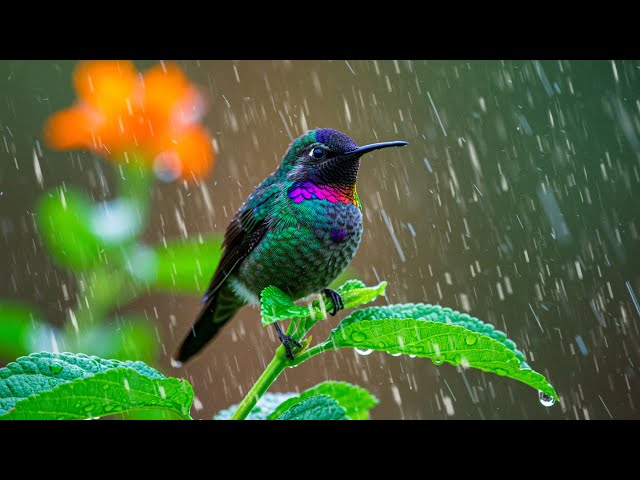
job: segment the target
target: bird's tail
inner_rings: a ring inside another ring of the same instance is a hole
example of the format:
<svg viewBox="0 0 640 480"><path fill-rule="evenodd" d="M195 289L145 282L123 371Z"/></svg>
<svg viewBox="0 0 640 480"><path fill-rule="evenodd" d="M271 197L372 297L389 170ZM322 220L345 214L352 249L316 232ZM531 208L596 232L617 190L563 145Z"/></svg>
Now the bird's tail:
<svg viewBox="0 0 640 480"><path fill-rule="evenodd" d="M226 282L209 298L208 298L198 316L196 321L191 330L184 340L177 354L174 359L181 363L185 362L200 351L210 340L212 340L225 323L232 318L237 311L244 305L244 302L235 295L228 282Z"/></svg>

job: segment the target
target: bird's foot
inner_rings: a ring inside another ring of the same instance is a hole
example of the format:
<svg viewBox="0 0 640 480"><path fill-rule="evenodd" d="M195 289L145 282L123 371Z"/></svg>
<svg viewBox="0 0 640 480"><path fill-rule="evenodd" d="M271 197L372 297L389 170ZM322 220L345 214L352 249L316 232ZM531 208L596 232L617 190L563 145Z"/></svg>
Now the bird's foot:
<svg viewBox="0 0 640 480"><path fill-rule="evenodd" d="M344 303L341 296L337 291L328 288L324 288L323 292L328 298L332 300L334 307L330 313L333 317L340 310L344 309Z"/></svg>
<svg viewBox="0 0 640 480"><path fill-rule="evenodd" d="M293 343L297 348L302 348L302 344L290 336L286 335L281 329L278 323L276 321L274 324L279 339L284 346L286 351L286 357L292 360L294 359L294 355L291 350L291 344Z"/></svg>

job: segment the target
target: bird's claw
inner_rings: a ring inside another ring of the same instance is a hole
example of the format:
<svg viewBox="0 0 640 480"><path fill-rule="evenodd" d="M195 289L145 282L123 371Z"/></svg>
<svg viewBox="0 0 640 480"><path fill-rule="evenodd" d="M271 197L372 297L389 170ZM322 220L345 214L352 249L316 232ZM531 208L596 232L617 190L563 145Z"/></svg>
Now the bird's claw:
<svg viewBox="0 0 640 480"><path fill-rule="evenodd" d="M283 344L286 351L285 357L292 360L294 359L294 355L291 350L291 344L293 343L297 348L302 348L302 344L298 341L293 338L294 337L289 336L284 333L276 322L275 325L279 340Z"/></svg>
<svg viewBox="0 0 640 480"><path fill-rule="evenodd" d="M326 296L332 300L334 306L329 315L335 316L338 311L344 309L344 303L341 296L337 291L328 288L324 288L323 292Z"/></svg>

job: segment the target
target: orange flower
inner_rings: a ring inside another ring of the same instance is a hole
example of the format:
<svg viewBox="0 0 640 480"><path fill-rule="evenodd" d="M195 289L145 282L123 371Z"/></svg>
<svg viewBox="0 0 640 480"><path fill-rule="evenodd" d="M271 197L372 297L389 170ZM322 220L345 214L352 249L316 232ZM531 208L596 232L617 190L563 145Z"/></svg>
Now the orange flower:
<svg viewBox="0 0 640 480"><path fill-rule="evenodd" d="M211 169L215 160L209 133L198 123L205 110L204 99L196 87L192 85L177 66L172 64L161 64L150 69L143 75L138 73L131 61L89 61L80 63L74 73L74 87L78 96L78 102L68 109L52 114L45 127L45 137L52 148L59 150L85 148L116 161L124 161L129 154L141 154L144 159L162 177L203 178Z"/></svg>

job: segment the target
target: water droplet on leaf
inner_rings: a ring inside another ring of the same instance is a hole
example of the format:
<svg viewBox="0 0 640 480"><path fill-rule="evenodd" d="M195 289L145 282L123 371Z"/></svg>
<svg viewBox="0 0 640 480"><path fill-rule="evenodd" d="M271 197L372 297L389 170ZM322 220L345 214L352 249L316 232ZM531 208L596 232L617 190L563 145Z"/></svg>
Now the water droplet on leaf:
<svg viewBox="0 0 640 480"><path fill-rule="evenodd" d="M432 359L432 361L436 366L440 365L444 362L444 358L439 356L437 356Z"/></svg>
<svg viewBox="0 0 640 480"><path fill-rule="evenodd" d="M351 339L355 342L361 342L367 339L367 335L361 332L355 332L351 335Z"/></svg>
<svg viewBox="0 0 640 480"><path fill-rule="evenodd" d="M371 354L373 351L373 349L369 349L363 350L356 348L355 349L356 353L357 353L364 356Z"/></svg>
<svg viewBox="0 0 640 480"><path fill-rule="evenodd" d="M554 405L555 403L555 399L551 396L541 391L539 391L539 399L541 404L546 407L550 407Z"/></svg>
<svg viewBox="0 0 640 480"><path fill-rule="evenodd" d="M63 366L57 363L52 363L54 364L51 364L49 368L50 368L51 373L56 374L60 373L62 371L63 367Z"/></svg>
<svg viewBox="0 0 640 480"><path fill-rule="evenodd" d="M449 360L452 364L457 365L458 365L462 362L462 358L461 354L455 354L449 358Z"/></svg>
<svg viewBox="0 0 640 480"><path fill-rule="evenodd" d="M478 342L478 337L475 335L467 335L465 338L465 343L468 345L473 345Z"/></svg>

